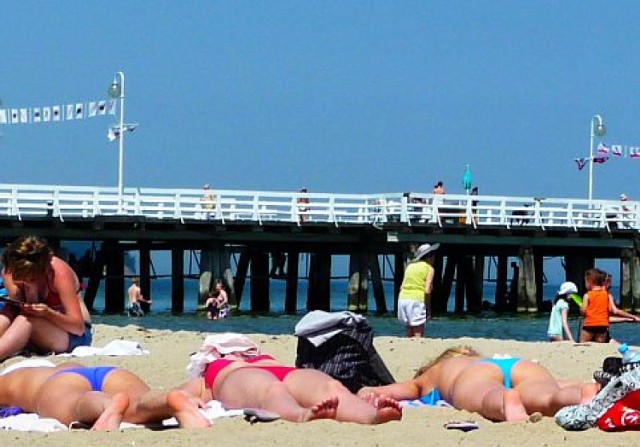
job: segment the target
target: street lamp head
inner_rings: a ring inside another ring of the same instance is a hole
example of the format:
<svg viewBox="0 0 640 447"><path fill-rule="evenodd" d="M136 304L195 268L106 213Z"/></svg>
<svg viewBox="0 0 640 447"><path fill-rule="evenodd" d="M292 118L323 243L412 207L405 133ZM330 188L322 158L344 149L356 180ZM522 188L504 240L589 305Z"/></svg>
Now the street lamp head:
<svg viewBox="0 0 640 447"><path fill-rule="evenodd" d="M595 126L594 131L595 135L599 137L603 137L606 133L606 126L602 123L600 123Z"/></svg>
<svg viewBox="0 0 640 447"><path fill-rule="evenodd" d="M108 93L111 98L118 98L121 96L122 90L121 84L118 82L116 78L115 77L113 81L111 84L108 89Z"/></svg>

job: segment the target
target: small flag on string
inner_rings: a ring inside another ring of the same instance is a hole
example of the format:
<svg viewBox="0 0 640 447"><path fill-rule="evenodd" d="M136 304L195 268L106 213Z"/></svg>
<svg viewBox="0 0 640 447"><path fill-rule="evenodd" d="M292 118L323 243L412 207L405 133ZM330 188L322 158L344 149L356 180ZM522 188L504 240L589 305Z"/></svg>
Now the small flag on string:
<svg viewBox="0 0 640 447"><path fill-rule="evenodd" d="M38 107L32 109L32 115L33 116L32 121L35 123L37 123L41 122L41 115L40 108Z"/></svg>
<svg viewBox="0 0 640 447"><path fill-rule="evenodd" d="M90 117L95 117L97 113L97 103L95 102L89 102L88 105L88 112L87 116Z"/></svg>
<svg viewBox="0 0 640 447"><path fill-rule="evenodd" d="M12 124L16 124L19 123L19 113L18 109L11 109L11 122Z"/></svg>
<svg viewBox="0 0 640 447"><path fill-rule="evenodd" d="M635 159L640 159L640 147L629 147L629 157Z"/></svg>
<svg viewBox="0 0 640 447"><path fill-rule="evenodd" d="M7 110L5 109L0 109L0 124L7 124Z"/></svg>
<svg viewBox="0 0 640 447"><path fill-rule="evenodd" d="M582 170L586 165L588 161L588 158L575 158L574 160L577 164L578 170Z"/></svg>
<svg viewBox="0 0 640 447"><path fill-rule="evenodd" d="M98 111L98 115L105 115L106 113L106 101L103 100L98 102L98 107L97 105Z"/></svg>
<svg viewBox="0 0 640 447"><path fill-rule="evenodd" d="M622 145L616 144L611 146L611 154L617 157L622 157L623 154L623 150Z"/></svg>
<svg viewBox="0 0 640 447"><path fill-rule="evenodd" d="M20 123L28 123L29 121L29 109L27 108L21 108L20 111Z"/></svg>
<svg viewBox="0 0 640 447"><path fill-rule="evenodd" d="M607 156L597 157L599 156L594 156L593 161L595 163L602 164L609 160L609 157Z"/></svg>
<svg viewBox="0 0 640 447"><path fill-rule="evenodd" d="M82 103L77 103L75 106L75 118L76 120L83 119L84 111L84 104Z"/></svg>
<svg viewBox="0 0 640 447"><path fill-rule="evenodd" d="M111 115L115 115L116 111L116 100L114 99L110 99L107 108L107 113Z"/></svg>
<svg viewBox="0 0 640 447"><path fill-rule="evenodd" d="M74 118L74 108L75 108L74 104L69 104L67 105L66 106L66 119L67 121L75 119Z"/></svg>
<svg viewBox="0 0 640 447"><path fill-rule="evenodd" d="M57 105L52 107L52 111L53 119L51 119L55 122L61 121L62 115L62 110L61 106Z"/></svg>
<svg viewBox="0 0 640 447"><path fill-rule="evenodd" d="M597 151L599 154L608 155L610 150L604 143L601 142L598 144Z"/></svg>
<svg viewBox="0 0 640 447"><path fill-rule="evenodd" d="M47 106L48 107L42 107L42 121L45 122L49 122L51 119L51 108Z"/></svg>

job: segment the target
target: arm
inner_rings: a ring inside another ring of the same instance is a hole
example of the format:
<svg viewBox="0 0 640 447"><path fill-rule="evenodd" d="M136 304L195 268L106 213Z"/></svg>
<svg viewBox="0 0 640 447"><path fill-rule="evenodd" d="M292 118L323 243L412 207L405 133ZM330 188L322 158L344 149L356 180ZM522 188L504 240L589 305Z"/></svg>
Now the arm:
<svg viewBox="0 0 640 447"><path fill-rule="evenodd" d="M372 394L376 396L383 396L392 398L398 400L416 399L420 397L422 392L422 388L418 382L415 379L408 382L391 384L390 385L374 387L363 387L356 393L360 397L365 397Z"/></svg>
<svg viewBox="0 0 640 447"><path fill-rule="evenodd" d="M583 302L581 307L580 310L581 315L586 315L586 309L588 308L589 302L588 293L585 293L583 297Z"/></svg>
<svg viewBox="0 0 640 447"><path fill-rule="evenodd" d="M223 289L222 291L221 289L220 294L218 301L219 306L221 306L221 307L227 304L228 302L228 298L226 293Z"/></svg>
<svg viewBox="0 0 640 447"><path fill-rule="evenodd" d="M567 317L568 313L568 309L563 307L562 312L562 324L565 332L571 342L575 343L571 330L568 324L568 319Z"/></svg>
<svg viewBox="0 0 640 447"><path fill-rule="evenodd" d="M431 308L430 304L433 284L434 274L434 269L431 265L426 278L425 287L425 293L424 302L426 309L427 319L431 319Z"/></svg>
<svg viewBox="0 0 640 447"><path fill-rule="evenodd" d="M609 311L611 315L617 315L617 316L626 318L631 319L631 320L636 322L640 322L640 317L636 316L618 308L617 307L614 302L613 298L611 294L609 294Z"/></svg>
<svg viewBox="0 0 640 447"><path fill-rule="evenodd" d="M85 320L80 307L80 299L78 295L78 281L76 275L69 266L65 262L58 258L54 257L51 263L54 273L54 280L52 290L58 293L63 307L64 307L64 313L54 310L44 303L40 303L31 305L24 305L23 312L31 317L44 318L67 332L77 335L83 335L85 328Z"/></svg>

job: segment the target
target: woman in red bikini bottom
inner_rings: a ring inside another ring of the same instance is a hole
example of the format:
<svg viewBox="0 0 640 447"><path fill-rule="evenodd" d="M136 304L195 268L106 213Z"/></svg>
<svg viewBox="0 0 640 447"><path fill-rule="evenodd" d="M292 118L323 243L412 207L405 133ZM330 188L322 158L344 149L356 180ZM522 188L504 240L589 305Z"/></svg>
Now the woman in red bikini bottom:
<svg viewBox="0 0 640 447"><path fill-rule="evenodd" d="M250 355L245 352L235 352L222 356L206 365L203 376L193 379L183 386L186 391L206 401L214 399L219 400L225 408L258 408L277 413L282 419L294 422L303 422L319 419L334 419L339 421L366 424L375 424L400 419L402 414L398 402L387 397L365 400L361 399L352 393L339 382L323 372L310 369L300 369L283 365L269 355Z"/></svg>

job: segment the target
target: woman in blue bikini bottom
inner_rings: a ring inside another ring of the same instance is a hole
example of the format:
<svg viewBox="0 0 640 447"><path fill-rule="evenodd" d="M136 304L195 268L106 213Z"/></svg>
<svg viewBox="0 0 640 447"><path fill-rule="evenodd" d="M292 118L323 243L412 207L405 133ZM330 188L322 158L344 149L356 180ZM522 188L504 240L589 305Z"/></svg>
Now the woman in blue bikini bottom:
<svg viewBox="0 0 640 447"><path fill-rule="evenodd" d="M589 401L598 391L598 384L561 381L556 380L544 367L535 362L518 358L483 358L472 348L460 346L448 349L435 360L420 368L412 380L380 387L365 387L357 394L364 397L371 394L388 396L400 400L420 398L435 389L441 394L442 398L456 408L478 413L488 419L496 421L526 420L532 414L539 413L545 416L553 416L561 407Z"/></svg>
<svg viewBox="0 0 640 447"><path fill-rule="evenodd" d="M29 367L19 368L0 376L0 405L21 407L24 412L37 412L40 416L54 418L67 425L73 422L79 422L91 426L95 430L110 430L117 429L121 421L136 423L160 422L168 418L175 417L182 427L209 427L209 423L199 412L200 401L194 396L183 390L153 391L136 375L124 369L113 367L86 367L74 363L53 367Z"/></svg>

